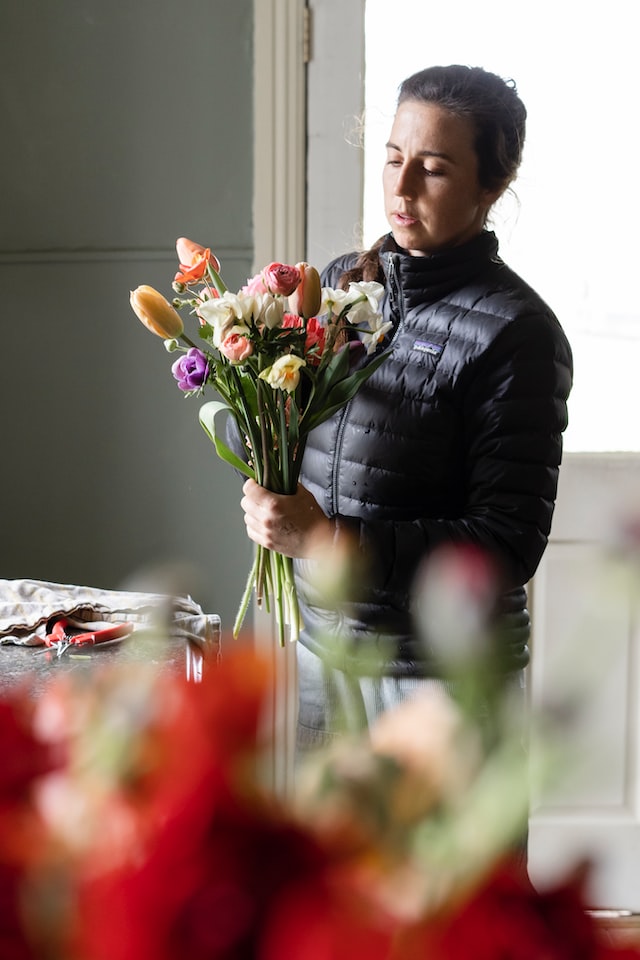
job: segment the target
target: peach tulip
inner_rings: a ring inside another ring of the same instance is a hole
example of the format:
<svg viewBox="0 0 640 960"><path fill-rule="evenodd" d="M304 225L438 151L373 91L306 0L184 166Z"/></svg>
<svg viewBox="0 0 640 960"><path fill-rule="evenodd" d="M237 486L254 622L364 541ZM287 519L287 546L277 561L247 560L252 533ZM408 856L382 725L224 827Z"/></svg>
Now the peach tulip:
<svg viewBox="0 0 640 960"><path fill-rule="evenodd" d="M176 242L176 250L180 266L180 270L173 279L181 283L187 284L203 279L209 264L217 272L220 268L220 264L216 257L212 254L210 249L192 241L187 238L181 237Z"/></svg>
<svg viewBox="0 0 640 960"><path fill-rule="evenodd" d="M307 319L316 315L320 309L321 299L321 285L320 276L316 268L305 262L301 262L295 265L301 276L300 282L288 299L289 308L291 312Z"/></svg>
<svg viewBox="0 0 640 960"><path fill-rule="evenodd" d="M147 285L143 285L130 292L130 301L133 311L144 325L153 333L165 339L173 339L179 337L183 332L184 328L182 319L174 307L167 301L165 297L152 287Z"/></svg>

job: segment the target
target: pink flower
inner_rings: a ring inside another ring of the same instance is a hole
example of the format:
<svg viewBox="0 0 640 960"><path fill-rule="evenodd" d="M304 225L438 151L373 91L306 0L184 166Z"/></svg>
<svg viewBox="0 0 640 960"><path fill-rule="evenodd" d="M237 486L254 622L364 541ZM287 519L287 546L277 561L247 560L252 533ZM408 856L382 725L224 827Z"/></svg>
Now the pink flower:
<svg viewBox="0 0 640 960"><path fill-rule="evenodd" d="M285 313L283 317L282 328L301 328L303 324L303 318L298 315L291 313Z"/></svg>
<svg viewBox="0 0 640 960"><path fill-rule="evenodd" d="M241 293L247 294L251 296L256 296L264 294L268 292L262 273L262 271L246 281L245 286L241 288Z"/></svg>
<svg viewBox="0 0 640 960"><path fill-rule="evenodd" d="M326 335L326 328L315 317L311 317L306 323L306 335L304 351L305 357L311 365L316 365L319 363L324 351ZM283 320L282 328L296 329L303 326L304 321L301 316L291 313L286 313Z"/></svg>
<svg viewBox="0 0 640 960"><path fill-rule="evenodd" d="M314 317L310 317L307 322L307 333L305 345L305 354L313 352L314 356L309 361L318 364L324 351L326 333L326 328Z"/></svg>
<svg viewBox="0 0 640 960"><path fill-rule="evenodd" d="M222 341L219 348L221 353L232 363L242 363L252 354L254 349L253 344L249 338L239 329L234 327Z"/></svg>
<svg viewBox="0 0 640 960"><path fill-rule="evenodd" d="M273 294L288 297L295 291L301 280L301 275L298 267L274 262L265 267L262 273L263 278L267 291Z"/></svg>

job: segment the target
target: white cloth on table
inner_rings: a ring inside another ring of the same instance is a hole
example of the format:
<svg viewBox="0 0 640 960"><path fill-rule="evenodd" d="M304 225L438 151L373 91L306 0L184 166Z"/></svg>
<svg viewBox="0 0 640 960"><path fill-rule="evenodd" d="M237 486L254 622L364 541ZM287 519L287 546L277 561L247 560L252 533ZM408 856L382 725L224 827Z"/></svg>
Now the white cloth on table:
<svg viewBox="0 0 640 960"><path fill-rule="evenodd" d="M117 623L132 622L136 627L147 628L163 625L175 636L182 636L186 639L202 640L204 620L216 629L216 640L219 640L219 617L208 615L189 597L177 597L150 593L110 590L89 586L62 584L30 579L0 579L0 644L12 644L32 646L44 644L49 622L55 618L70 617L88 624L95 622Z"/></svg>

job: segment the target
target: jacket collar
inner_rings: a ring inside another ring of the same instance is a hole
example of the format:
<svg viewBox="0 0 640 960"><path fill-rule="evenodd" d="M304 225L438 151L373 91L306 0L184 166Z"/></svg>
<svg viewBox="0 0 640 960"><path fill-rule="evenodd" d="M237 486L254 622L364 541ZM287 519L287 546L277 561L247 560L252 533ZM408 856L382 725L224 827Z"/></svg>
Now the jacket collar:
<svg viewBox="0 0 640 960"><path fill-rule="evenodd" d="M484 231L469 242L442 252L422 257L413 257L396 244L391 233L387 235L380 250L380 258L387 281L391 270L399 277L402 294L410 307L420 302L433 302L463 286L491 264L502 264L498 254L498 240L492 231Z"/></svg>

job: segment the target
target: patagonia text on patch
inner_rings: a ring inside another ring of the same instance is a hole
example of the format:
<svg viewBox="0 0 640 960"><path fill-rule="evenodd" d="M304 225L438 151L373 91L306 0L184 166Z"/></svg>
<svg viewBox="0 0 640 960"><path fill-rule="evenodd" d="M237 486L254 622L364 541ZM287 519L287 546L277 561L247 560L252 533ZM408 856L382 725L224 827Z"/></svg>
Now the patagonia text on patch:
<svg viewBox="0 0 640 960"><path fill-rule="evenodd" d="M438 356L442 353L443 345L424 340L414 340L413 349L419 352L434 356Z"/></svg>

